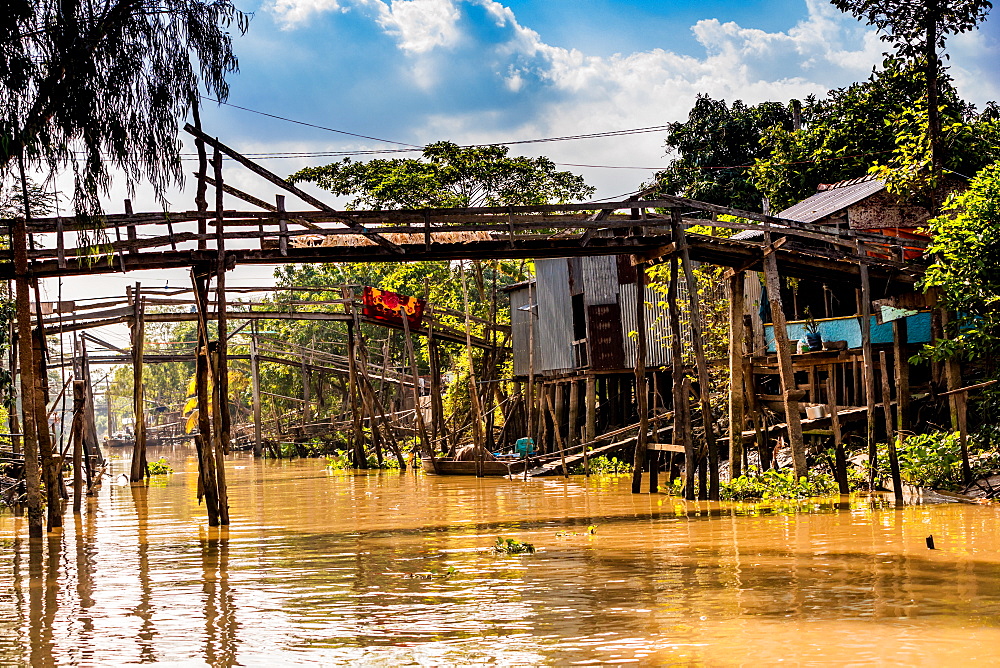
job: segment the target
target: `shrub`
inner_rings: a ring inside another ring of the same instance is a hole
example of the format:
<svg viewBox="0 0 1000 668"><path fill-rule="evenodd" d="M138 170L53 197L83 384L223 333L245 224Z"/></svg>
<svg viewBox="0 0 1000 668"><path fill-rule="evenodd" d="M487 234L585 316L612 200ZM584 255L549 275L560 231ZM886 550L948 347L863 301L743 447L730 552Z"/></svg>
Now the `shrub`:
<svg viewBox="0 0 1000 668"><path fill-rule="evenodd" d="M608 457L603 454L588 460L591 474L598 475L623 475L632 473L632 464L614 457ZM579 464L572 469L572 473L577 474L581 474L585 473L583 464Z"/></svg>
<svg viewBox="0 0 1000 668"><path fill-rule="evenodd" d="M510 538L505 539L501 537L497 537L496 543L494 544L493 551L498 554L532 554L536 551L534 546L529 543Z"/></svg>

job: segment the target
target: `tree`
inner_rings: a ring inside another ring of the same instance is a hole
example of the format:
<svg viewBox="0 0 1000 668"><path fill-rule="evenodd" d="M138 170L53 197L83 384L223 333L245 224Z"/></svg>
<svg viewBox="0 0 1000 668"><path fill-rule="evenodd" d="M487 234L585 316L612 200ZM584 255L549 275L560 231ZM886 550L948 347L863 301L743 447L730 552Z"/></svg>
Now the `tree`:
<svg viewBox="0 0 1000 668"><path fill-rule="evenodd" d="M793 115L787 106L774 102L766 102L750 107L738 100L730 106L723 100L715 100L706 95L698 95L686 121L670 123L666 143L669 152L677 155L668 168L658 173L656 177L658 188L665 193L747 210L759 210L764 193L750 178L749 167L757 161L768 156L768 148L761 143L762 136L774 126L791 133L793 127Z"/></svg>
<svg viewBox="0 0 1000 668"><path fill-rule="evenodd" d="M941 68L938 52L943 49L948 36L970 31L984 20L993 4L988 0L832 0L832 4L839 9L873 25L882 33L881 39L894 47L897 57L922 64L924 71L928 120L926 130L930 156L930 166L934 175L939 175L943 157L940 150L941 118L939 110L938 88Z"/></svg>
<svg viewBox="0 0 1000 668"><path fill-rule="evenodd" d="M814 193L817 185L862 176L881 164L880 175L891 180L906 173L918 157L908 148L914 136L921 134L919 110L924 87L923 76L918 68L898 60L887 60L882 69L875 70L867 80L829 91L824 97L806 97L802 111L802 128L798 131L775 125L764 133L761 141L764 155L750 171L750 180L770 199L773 209L780 210ZM953 141L944 166L962 174L973 174L990 162L990 132L984 132L992 118L991 107L978 116L973 107L961 100L949 77L941 76L939 102L950 127L958 124L972 128L966 139Z"/></svg>
<svg viewBox="0 0 1000 668"><path fill-rule="evenodd" d="M354 162L350 158L325 166L302 169L289 177L292 182L311 182L340 196L353 197L348 208L366 207L374 209L403 208L531 205L584 200L596 191L581 178L567 171L556 171L554 163L546 157L508 157L508 148L503 146L482 146L462 147L446 140L425 146L421 159L376 159L366 162Z"/></svg>
<svg viewBox="0 0 1000 668"><path fill-rule="evenodd" d="M0 18L0 78L3 92L0 98L0 170L6 171L22 155L28 166L52 170L71 166L75 177L75 204L78 212L99 211L98 196L109 187L112 169L123 172L131 184L143 180L149 181L161 197L167 186L182 179L177 124L186 117L201 88L222 100L228 95L226 76L238 69L228 30L233 23L244 32L249 18L237 10L230 0L12 0Z"/></svg>
<svg viewBox="0 0 1000 668"><path fill-rule="evenodd" d="M941 304L955 314L949 340L940 340L926 346L923 356L938 360L958 358L976 362L983 366L989 378L1000 379L1000 272L997 268L1000 264L1000 161L984 169L973 178L967 191L950 199L945 205L943 214L927 223L933 240L927 251L936 259L925 274L922 285L925 290L937 288ZM987 395L993 402L992 409L1000 408L1000 393L992 389Z"/></svg>

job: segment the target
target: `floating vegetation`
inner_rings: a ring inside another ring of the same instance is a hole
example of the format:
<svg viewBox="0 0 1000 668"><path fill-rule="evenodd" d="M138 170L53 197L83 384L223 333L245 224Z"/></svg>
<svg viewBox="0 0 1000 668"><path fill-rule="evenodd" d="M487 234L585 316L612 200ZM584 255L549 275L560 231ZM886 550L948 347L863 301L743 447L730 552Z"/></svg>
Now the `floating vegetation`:
<svg viewBox="0 0 1000 668"><path fill-rule="evenodd" d="M148 463L147 468L149 475L165 475L173 473L174 469L170 466L165 458L162 457L157 460Z"/></svg>
<svg viewBox="0 0 1000 668"><path fill-rule="evenodd" d="M535 547L529 543L510 538L497 537L496 542L493 547L494 553L501 554L534 554L536 551Z"/></svg>
<svg viewBox="0 0 1000 668"><path fill-rule="evenodd" d="M589 525L584 533L567 531L561 532L557 532L555 536L561 538L574 536L587 535L595 535L597 532L597 525Z"/></svg>
<svg viewBox="0 0 1000 668"><path fill-rule="evenodd" d="M591 475L625 475L632 473L632 464L626 461L620 460L616 457L608 457L604 455L599 455L588 460ZM572 474L585 474L584 465L579 464L572 469Z"/></svg>

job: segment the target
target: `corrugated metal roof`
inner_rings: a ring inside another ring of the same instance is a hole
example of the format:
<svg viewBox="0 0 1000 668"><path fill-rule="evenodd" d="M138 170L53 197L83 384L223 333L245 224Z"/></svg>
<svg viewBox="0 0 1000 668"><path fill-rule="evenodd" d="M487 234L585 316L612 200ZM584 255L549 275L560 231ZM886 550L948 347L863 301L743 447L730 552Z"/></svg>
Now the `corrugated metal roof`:
<svg viewBox="0 0 1000 668"><path fill-rule="evenodd" d="M778 213L778 217L805 223L812 223L831 215L848 207L879 192L885 188L885 182L870 176L822 186L821 191Z"/></svg>

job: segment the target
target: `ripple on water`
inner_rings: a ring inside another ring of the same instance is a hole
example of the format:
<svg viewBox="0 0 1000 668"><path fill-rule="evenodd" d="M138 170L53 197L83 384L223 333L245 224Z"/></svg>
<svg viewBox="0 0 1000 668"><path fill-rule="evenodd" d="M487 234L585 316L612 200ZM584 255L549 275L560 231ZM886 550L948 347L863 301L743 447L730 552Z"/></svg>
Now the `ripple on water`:
<svg viewBox="0 0 1000 668"><path fill-rule="evenodd" d="M629 494L627 478L514 481L391 473L331 474L316 460L281 462L230 461L228 468L233 526L209 530L195 496L194 460L183 447L163 453L181 473L146 489L106 486L79 519L68 515L63 533L31 550L23 519L0 514L0 663L106 665L136 662L280 665L317 662L383 665L471 663L767 663L793 659L803 663L937 663L961 650L965 664L986 663L977 648L1000 642L1000 517L993 507L919 506L896 510L866 501L807 503L798 509L681 503L671 497ZM497 536L518 538L539 548L535 555L497 556L490 549ZM926 551L923 537L934 532L939 550Z"/></svg>

